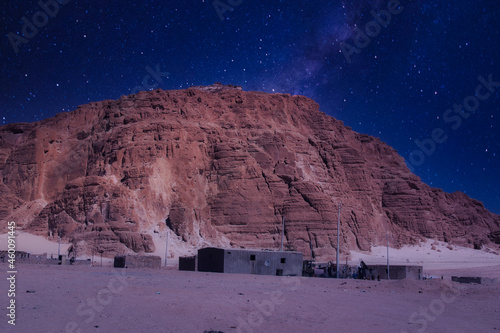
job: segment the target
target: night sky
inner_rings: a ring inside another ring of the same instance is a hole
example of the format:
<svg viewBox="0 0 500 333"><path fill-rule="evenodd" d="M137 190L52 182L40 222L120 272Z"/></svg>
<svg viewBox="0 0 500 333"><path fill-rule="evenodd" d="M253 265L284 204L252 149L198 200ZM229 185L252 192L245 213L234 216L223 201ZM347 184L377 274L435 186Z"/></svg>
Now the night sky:
<svg viewBox="0 0 500 333"><path fill-rule="evenodd" d="M500 2L491 0L421 1L401 0L400 4L388 0L364 1L254 1L247 0L147 1L94 1L60 0L56 9L55 0L29 1L2 1L2 34L0 46L0 123L31 122L51 117L60 112L73 110L79 105L155 88L178 89L217 82L240 85L246 90L300 94L317 100L324 112L342 121L356 131L376 136L396 149L406 160L410 168L428 184L448 192L461 191L483 202L493 212L500 213L500 117L498 110L500 97Z"/></svg>

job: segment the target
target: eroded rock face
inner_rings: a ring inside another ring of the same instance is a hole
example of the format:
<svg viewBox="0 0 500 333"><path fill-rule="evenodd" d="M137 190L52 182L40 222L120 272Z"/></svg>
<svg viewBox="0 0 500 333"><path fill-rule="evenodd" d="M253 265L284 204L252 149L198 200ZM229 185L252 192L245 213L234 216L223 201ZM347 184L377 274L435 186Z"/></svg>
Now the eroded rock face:
<svg viewBox="0 0 500 333"><path fill-rule="evenodd" d="M216 85L209 87L194 87L186 90L141 92L115 101L107 100L82 106L73 112L58 114L53 118L30 124L12 124L0 127L0 224L4 230L8 220L15 220L21 228L32 233L54 238L59 232L79 250L88 253L92 247L110 256L116 253L155 251L153 235L167 227L193 247L202 244L255 248L278 248L281 240L281 220L285 216L285 248L300 250L307 256L331 258L335 251L338 201L342 202L341 251L346 252L352 249L369 250L372 245L384 244L387 231L393 245L411 244L427 237L473 247L498 241L500 216L491 213L479 202L461 193L449 194L426 185L408 170L402 157L393 149L376 138L356 133L339 121L321 112L315 102L305 97L242 91L240 87Z"/></svg>

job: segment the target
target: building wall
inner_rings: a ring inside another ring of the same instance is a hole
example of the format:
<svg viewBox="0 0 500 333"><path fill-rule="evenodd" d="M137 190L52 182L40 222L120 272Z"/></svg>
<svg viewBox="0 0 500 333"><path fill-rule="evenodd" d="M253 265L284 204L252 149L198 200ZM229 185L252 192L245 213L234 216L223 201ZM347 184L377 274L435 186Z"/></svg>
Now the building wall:
<svg viewBox="0 0 500 333"><path fill-rule="evenodd" d="M236 250L226 249L224 255L224 272L229 273L260 274L258 275L281 275L288 276L293 275L298 276L302 276L302 263L303 257L301 253L293 252L258 251L246 250Z"/></svg>
<svg viewBox="0 0 500 333"><path fill-rule="evenodd" d="M196 269L197 260L197 256L192 256L188 257L179 257L179 270L188 271L195 271Z"/></svg>
<svg viewBox="0 0 500 333"><path fill-rule="evenodd" d="M234 249L228 249L207 248L198 250L198 271L205 271L244 274L274 275L295 276L302 276L302 263L303 257L301 253L295 252L286 252Z"/></svg>
<svg viewBox="0 0 500 333"><path fill-rule="evenodd" d="M217 248L206 248L198 250L198 271L207 272L215 272L224 273L224 250Z"/></svg>

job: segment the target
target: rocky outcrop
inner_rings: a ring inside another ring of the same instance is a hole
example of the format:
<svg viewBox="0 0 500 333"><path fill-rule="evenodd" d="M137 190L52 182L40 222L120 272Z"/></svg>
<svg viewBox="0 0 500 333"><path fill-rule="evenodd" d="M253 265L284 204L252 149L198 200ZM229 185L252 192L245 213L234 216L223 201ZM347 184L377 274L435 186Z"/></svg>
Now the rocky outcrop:
<svg viewBox="0 0 500 333"><path fill-rule="evenodd" d="M116 253L155 251L154 235L169 227L181 241L195 248L204 244L252 248L278 248L281 240L281 220L285 217L285 247L301 251L307 256L329 257L335 253L338 203L342 201L341 220L341 251L353 249L369 250L372 245L385 243L387 231L394 246L415 243L425 237L476 247L497 242L500 229L500 216L491 213L479 202L461 193L450 194L428 186L408 170L402 157L393 149L376 138L356 133L339 121L321 112L315 102L305 97L242 91L240 87L216 85L175 91L156 90L85 105L72 112L58 114L53 118L30 124L11 124L0 127L0 225L5 229L7 220L15 220L21 229L53 239L59 233L80 251L100 250L110 257Z"/></svg>

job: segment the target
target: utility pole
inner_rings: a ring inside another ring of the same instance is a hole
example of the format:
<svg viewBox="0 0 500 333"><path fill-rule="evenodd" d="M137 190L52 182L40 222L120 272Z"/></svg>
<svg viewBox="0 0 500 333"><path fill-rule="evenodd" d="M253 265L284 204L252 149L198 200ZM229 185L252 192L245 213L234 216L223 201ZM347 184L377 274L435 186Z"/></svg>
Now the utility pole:
<svg viewBox="0 0 500 333"><path fill-rule="evenodd" d="M339 279L339 256L340 238L340 218L341 206L341 202L339 202L338 211L338 215L337 234L337 242L336 261L336 278Z"/></svg>
<svg viewBox="0 0 500 333"><path fill-rule="evenodd" d="M390 280L390 274L389 257L389 244L388 231L387 234L387 279Z"/></svg>
<svg viewBox="0 0 500 333"><path fill-rule="evenodd" d="M94 223L92 230L93 231L95 231L92 241L91 263L91 266L94 267L94 256L97 251L97 228Z"/></svg>
<svg viewBox="0 0 500 333"><path fill-rule="evenodd" d="M167 268L167 264L168 248L168 241L169 235L169 231L167 228L166 238L166 242L165 257L165 268Z"/></svg>
<svg viewBox="0 0 500 333"><path fill-rule="evenodd" d="M58 230L58 234L59 238L58 243L58 261L60 257L60 252L61 236L61 232L62 231Z"/></svg>
<svg viewBox="0 0 500 333"><path fill-rule="evenodd" d="M284 237L285 220L284 214L282 217L282 227L281 242L281 246L280 251L283 251Z"/></svg>

